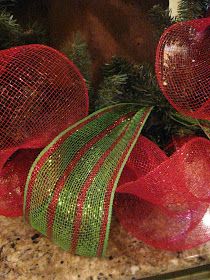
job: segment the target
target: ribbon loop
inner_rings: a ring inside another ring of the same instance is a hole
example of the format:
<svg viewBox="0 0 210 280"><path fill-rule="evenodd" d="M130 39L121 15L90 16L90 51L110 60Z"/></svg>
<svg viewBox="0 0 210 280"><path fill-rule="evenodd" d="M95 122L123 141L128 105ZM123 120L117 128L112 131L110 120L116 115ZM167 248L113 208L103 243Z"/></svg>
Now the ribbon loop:
<svg viewBox="0 0 210 280"><path fill-rule="evenodd" d="M147 108L143 108L139 111L139 106L134 104L123 104L104 109L93 114L79 122L69 129L58 136L39 156L36 160L29 174L25 192L25 215L32 226L44 234L50 236L54 242L66 250L70 250L76 254L94 256L104 254L108 238L114 194L120 175L130 153L151 110Z"/></svg>

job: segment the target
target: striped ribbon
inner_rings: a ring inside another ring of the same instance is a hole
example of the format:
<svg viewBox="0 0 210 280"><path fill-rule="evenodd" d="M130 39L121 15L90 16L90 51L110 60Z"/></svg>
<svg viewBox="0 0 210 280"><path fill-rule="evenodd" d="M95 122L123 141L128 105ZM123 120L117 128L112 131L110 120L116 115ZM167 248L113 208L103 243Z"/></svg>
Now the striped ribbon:
<svg viewBox="0 0 210 280"><path fill-rule="evenodd" d="M101 110L78 122L57 136L52 143L43 150L34 163L29 173L25 189L24 208L25 219L36 229L45 235L49 236L53 241L65 250L69 250L73 253L80 255L93 256L100 256L105 254L108 240L114 194L123 168L137 140L147 118L153 108L143 108L139 109L139 105L135 104L119 104Z"/></svg>

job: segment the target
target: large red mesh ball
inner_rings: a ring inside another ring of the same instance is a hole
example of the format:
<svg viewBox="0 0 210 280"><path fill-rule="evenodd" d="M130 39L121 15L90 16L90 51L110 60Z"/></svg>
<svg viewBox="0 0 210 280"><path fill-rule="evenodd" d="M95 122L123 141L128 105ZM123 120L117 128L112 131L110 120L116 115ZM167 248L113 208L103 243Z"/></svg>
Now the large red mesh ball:
<svg viewBox="0 0 210 280"><path fill-rule="evenodd" d="M188 115L195 118L204 119L210 119L210 18L203 18L174 24L164 32L159 42L156 54L156 73L160 88L173 107L184 114Z"/></svg>
<svg viewBox="0 0 210 280"><path fill-rule="evenodd" d="M48 143L61 131L70 125L86 116L88 111L88 99L87 90L83 79L81 75L74 65L63 55L54 49L41 45L27 45L0 51L0 149L1 153L20 148L43 147Z"/></svg>
<svg viewBox="0 0 210 280"><path fill-rule="evenodd" d="M66 58L63 54L49 47L41 45L27 45L0 51L0 169L1 183L0 198L1 202L0 209L0 213L6 213L5 207L1 207L3 200L2 196L6 193L13 193L17 187L15 181L10 176L7 161L12 154L19 149L40 148L44 147L54 139L59 133L70 125L83 118L88 114L88 95L86 86L83 78L73 63ZM12 205L12 195L9 195L10 201L7 206ZM16 171L20 176L24 168ZM11 181L11 184L5 183L6 182ZM16 198L14 195L14 202Z"/></svg>
<svg viewBox="0 0 210 280"><path fill-rule="evenodd" d="M173 250L179 250L188 249L205 242L210 239L210 212L209 208L210 196L210 178L209 174L210 160L210 141L204 138L196 137L188 141L180 148L169 157L152 142L144 137L140 137L131 154L128 163L122 174L116 194L115 199L115 212L123 227L134 236L141 240L158 248ZM130 174L129 180L126 180L127 174Z"/></svg>

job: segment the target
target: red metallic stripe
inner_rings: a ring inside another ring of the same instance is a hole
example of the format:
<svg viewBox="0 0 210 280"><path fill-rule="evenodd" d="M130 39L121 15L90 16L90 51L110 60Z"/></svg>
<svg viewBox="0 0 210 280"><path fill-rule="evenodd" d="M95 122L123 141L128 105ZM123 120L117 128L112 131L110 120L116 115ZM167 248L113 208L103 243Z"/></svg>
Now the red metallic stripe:
<svg viewBox="0 0 210 280"><path fill-rule="evenodd" d="M80 129L89 122L94 120L99 117L103 114L108 112L112 110L112 108L108 108L108 109L97 114L88 119L81 123L76 126L68 132L65 134L48 150L44 154L36 165L32 173L28 187L27 194L26 204L25 211L25 217L26 221L29 221L29 216L31 200L33 188L35 181L39 172L48 158L49 157L53 154L55 150L55 146L59 146L69 137L79 129Z"/></svg>
<svg viewBox="0 0 210 280"><path fill-rule="evenodd" d="M87 192L92 183L92 181L95 176L99 171L100 169L107 157L110 153L120 141L125 134L127 130L127 128L129 124L127 124L122 132L119 136L106 152L104 153L100 159L96 164L87 178L81 193L78 198L77 203L76 215L75 216L73 228L74 228L72 239L72 243L71 252L75 253L79 238L79 234L81 225L82 219L83 208Z"/></svg>
<svg viewBox="0 0 210 280"><path fill-rule="evenodd" d="M124 120L134 114L132 113L127 113L129 114L125 115L119 119L113 124L108 127L103 131L95 137L85 144L85 146L76 153L74 157L71 161L69 165L67 167L63 175L58 181L55 187L55 190L51 201L48 207L47 216L47 232L48 236L52 237L52 229L55 217L55 214L58 201L60 194L63 189L65 185L65 183L69 175L73 170L78 162L85 153L95 144L102 138L111 130L113 129L120 123Z"/></svg>
<svg viewBox="0 0 210 280"><path fill-rule="evenodd" d="M130 147L135 139L139 131L140 126L137 126L131 139L128 144L126 149L123 154L117 166L109 183L109 185L106 191L104 202L104 215L102 221L100 239L99 244L97 252L97 256L101 256L102 254L105 237L106 233L106 229L108 221L109 211L110 203L107 203L107 201L110 201L112 193L113 186L120 169L130 148ZM148 110L147 113L146 111L142 117L142 119L143 121L148 113Z"/></svg>

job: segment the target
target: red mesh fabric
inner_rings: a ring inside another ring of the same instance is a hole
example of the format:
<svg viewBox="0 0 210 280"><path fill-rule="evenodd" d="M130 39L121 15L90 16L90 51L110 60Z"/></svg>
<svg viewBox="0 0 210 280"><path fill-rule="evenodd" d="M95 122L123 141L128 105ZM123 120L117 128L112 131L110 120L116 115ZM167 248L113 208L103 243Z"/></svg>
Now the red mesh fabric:
<svg viewBox="0 0 210 280"><path fill-rule="evenodd" d="M35 159L41 150L37 149L33 150L20 150L13 154L11 158L6 162L0 176L0 215L9 216L18 216L22 215L23 201L23 194L27 176L30 168Z"/></svg>
<svg viewBox="0 0 210 280"><path fill-rule="evenodd" d="M144 137L140 137L132 152L127 165L122 174L115 198L115 211L118 218L127 231L138 238L158 248L173 250L179 250L188 249L205 242L210 239L210 212L209 208L210 196L210 178L209 174L210 160L210 141L204 138L197 137L190 140L179 149L169 158L152 142ZM129 182L125 177L129 174Z"/></svg>
<svg viewBox="0 0 210 280"><path fill-rule="evenodd" d="M43 147L48 143L61 131L72 124L86 116L88 112L88 98L86 86L82 77L74 65L65 57L57 51L46 46L38 45L29 45L9 49L0 52L0 117L0 148L1 154L8 152L11 153L20 148Z"/></svg>
<svg viewBox="0 0 210 280"><path fill-rule="evenodd" d="M196 136L192 135L188 135L184 136L172 136L172 140L171 141L164 149L165 152L169 155L170 155L174 152L182 147L182 145L183 145L188 141L194 138Z"/></svg>
<svg viewBox="0 0 210 280"><path fill-rule="evenodd" d="M160 88L173 107L184 114L201 119L210 119L210 18L205 18L185 22L177 23L168 28L161 37L157 50L156 57L156 73Z"/></svg>
<svg viewBox="0 0 210 280"><path fill-rule="evenodd" d="M1 200L0 214L7 213L6 206L6 201L2 207L2 197L6 192L11 193L15 193L19 185L13 177L9 179L9 169L7 169L8 164L3 168L4 164L13 153L19 149L38 148L44 147L54 139L59 133L70 125L83 118L88 114L88 95L84 80L75 66L61 53L51 48L41 45L29 45L12 48L7 50L0 51L0 175L2 176L0 202ZM8 210L11 215L12 195L8 201ZM5 181L11 180L12 184L2 183ZM7 163L10 165L16 166L16 163ZM16 209L13 214L17 215ZM8 179L4 179L6 175Z"/></svg>

